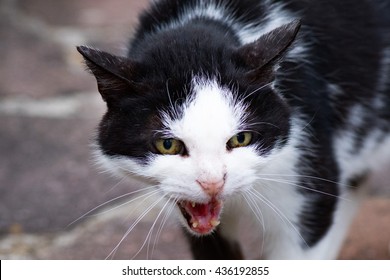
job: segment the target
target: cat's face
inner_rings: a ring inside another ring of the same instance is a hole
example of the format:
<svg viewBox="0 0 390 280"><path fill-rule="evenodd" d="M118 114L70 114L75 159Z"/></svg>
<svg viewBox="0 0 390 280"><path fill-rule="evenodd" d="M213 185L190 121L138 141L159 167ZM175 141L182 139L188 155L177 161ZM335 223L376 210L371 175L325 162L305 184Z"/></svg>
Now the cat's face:
<svg viewBox="0 0 390 280"><path fill-rule="evenodd" d="M217 58L211 70L194 72L190 65L185 65L176 73L178 66L168 64L181 62L172 60L162 64L151 63L153 54L143 62L135 62L86 48L79 48L85 57L88 65L97 78L99 89L108 106L108 110L100 125L98 143L100 159L112 170L127 176L137 175L148 179L160 191L162 195L176 203L181 219L190 232L197 234L208 234L218 226L224 203L243 194L255 184L257 172L271 160L288 138L289 130L289 111L284 101L273 89L273 63L268 63L281 54L281 50L268 56L262 52L262 61L267 63L261 70L253 71L248 63L242 63L248 51L248 45L238 50L224 51L224 57L216 53ZM165 53L160 46L158 54ZM247 58L253 59L253 52Z"/></svg>
<svg viewBox="0 0 390 280"><path fill-rule="evenodd" d="M288 110L281 99L269 88L263 88L260 93L248 92L244 94L222 85L218 81L197 77L192 80L185 100L180 103L167 97L166 107L150 108L150 104L139 104L136 109L128 103L120 109L110 109L106 116L102 121L99 137L101 156L105 162L109 162L110 168L127 176L134 174L150 179L167 198L175 201L183 214L183 220L191 231L201 234L210 233L218 224L224 201L235 198L250 188L256 181L256 172L270 160L272 154L287 136L289 123Z"/></svg>

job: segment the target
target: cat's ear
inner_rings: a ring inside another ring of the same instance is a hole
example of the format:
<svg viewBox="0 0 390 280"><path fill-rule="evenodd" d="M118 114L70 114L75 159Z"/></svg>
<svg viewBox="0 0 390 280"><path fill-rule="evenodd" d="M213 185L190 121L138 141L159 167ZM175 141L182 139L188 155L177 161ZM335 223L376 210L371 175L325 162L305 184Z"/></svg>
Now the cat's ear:
<svg viewBox="0 0 390 280"><path fill-rule="evenodd" d="M293 43L300 28L301 24L300 20L295 20L287 24L281 26L261 36L260 38L253 42L240 47L235 53L235 57L241 65L243 65L248 69L247 78L253 81L260 80L264 82L269 82L273 80L273 73L275 67L288 50L289 46Z"/></svg>
<svg viewBox="0 0 390 280"><path fill-rule="evenodd" d="M131 79L135 71L135 63L124 57L115 56L106 52L83 46L78 46L77 49L84 58L87 67L95 77L97 81L99 91L104 101L111 103L123 97L124 93L129 93L133 88L133 83Z"/></svg>

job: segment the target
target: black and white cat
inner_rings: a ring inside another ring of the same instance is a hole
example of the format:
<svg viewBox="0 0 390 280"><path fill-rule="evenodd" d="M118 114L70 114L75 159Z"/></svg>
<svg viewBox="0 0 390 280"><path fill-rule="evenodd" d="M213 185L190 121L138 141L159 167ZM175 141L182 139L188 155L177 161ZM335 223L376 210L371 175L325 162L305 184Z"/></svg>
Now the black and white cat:
<svg viewBox="0 0 390 280"><path fill-rule="evenodd" d="M108 169L123 175L145 178L172 206L185 228L194 257L200 259L235 259L243 257L237 239L241 235L240 220L253 218L252 235L260 236L263 243L258 253L262 259L327 259L336 257L359 201L360 194L377 170L390 162L390 5L384 1L358 0L326 0L320 1L294 0L282 1L260 0L162 0L153 2L143 14L126 56L116 56L87 47L77 47L97 81L99 90L108 108L100 124L97 140L97 158Z"/></svg>

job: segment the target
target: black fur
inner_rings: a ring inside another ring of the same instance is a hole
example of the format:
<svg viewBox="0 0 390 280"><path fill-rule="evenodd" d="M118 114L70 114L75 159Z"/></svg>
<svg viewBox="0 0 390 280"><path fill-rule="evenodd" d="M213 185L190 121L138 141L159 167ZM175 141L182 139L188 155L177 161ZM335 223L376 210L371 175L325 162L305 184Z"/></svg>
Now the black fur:
<svg viewBox="0 0 390 280"><path fill-rule="evenodd" d="M194 236L185 231L186 236L189 241L191 250L195 259L202 260L240 260L244 259L243 255L240 248L239 244L235 242L233 243L227 240L217 231L210 235L200 237Z"/></svg>

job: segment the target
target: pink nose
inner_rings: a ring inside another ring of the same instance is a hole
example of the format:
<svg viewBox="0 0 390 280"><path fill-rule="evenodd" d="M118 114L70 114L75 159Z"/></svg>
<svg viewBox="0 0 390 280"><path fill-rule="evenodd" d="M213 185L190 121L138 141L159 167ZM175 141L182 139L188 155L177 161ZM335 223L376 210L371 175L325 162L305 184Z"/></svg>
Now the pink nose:
<svg viewBox="0 0 390 280"><path fill-rule="evenodd" d="M219 181L197 181L198 183L205 192L212 197L215 196L221 192L225 183L225 180L223 179Z"/></svg>

